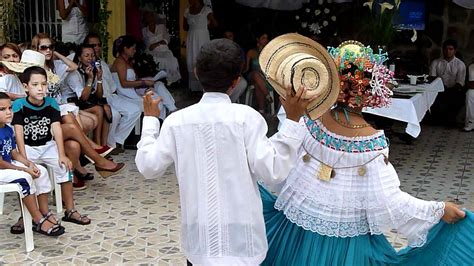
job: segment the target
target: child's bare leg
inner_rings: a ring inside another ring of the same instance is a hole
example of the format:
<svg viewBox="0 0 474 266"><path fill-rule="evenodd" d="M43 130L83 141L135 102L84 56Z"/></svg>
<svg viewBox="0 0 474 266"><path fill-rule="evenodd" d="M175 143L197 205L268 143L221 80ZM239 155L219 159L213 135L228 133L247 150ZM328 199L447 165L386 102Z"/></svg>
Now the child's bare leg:
<svg viewBox="0 0 474 266"><path fill-rule="evenodd" d="M30 213L35 224L39 224L41 220L43 217L43 215L38 208L35 195L27 195L29 196L25 196L22 200L24 204ZM51 222L52 221L47 220L42 224L41 228L43 231L47 231L55 225ZM47 197L46 200L47 202ZM48 212L47 210L46 213Z"/></svg>
<svg viewBox="0 0 474 266"><path fill-rule="evenodd" d="M65 183L61 183L61 187L62 197L66 207L66 213L70 213L71 211L75 209L74 201L73 196L73 187L72 182L63 182ZM81 216L79 212L75 211L77 212L71 213L71 218L76 220L81 221L84 223L90 223L90 219L89 218L85 216Z"/></svg>

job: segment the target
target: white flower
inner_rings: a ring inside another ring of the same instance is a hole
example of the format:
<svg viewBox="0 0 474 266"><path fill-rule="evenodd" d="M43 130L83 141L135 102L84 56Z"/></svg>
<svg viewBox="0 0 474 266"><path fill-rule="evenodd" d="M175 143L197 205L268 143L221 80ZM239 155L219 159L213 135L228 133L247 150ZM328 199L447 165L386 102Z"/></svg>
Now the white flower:
<svg viewBox="0 0 474 266"><path fill-rule="evenodd" d="M315 16L317 16L322 13L321 12L318 8L317 10L315 10L314 14L315 12Z"/></svg>
<svg viewBox="0 0 474 266"><path fill-rule="evenodd" d="M414 28L413 30L413 36L411 37L411 41L414 42L417 40L417 32Z"/></svg>
<svg viewBox="0 0 474 266"><path fill-rule="evenodd" d="M336 21L336 16L332 16L331 19L332 21Z"/></svg>
<svg viewBox="0 0 474 266"><path fill-rule="evenodd" d="M368 6L370 10L372 10L373 2L373 0L371 0L369 1L364 3L363 6Z"/></svg>
<svg viewBox="0 0 474 266"><path fill-rule="evenodd" d="M394 2L396 6L396 7L398 10L401 3L401 0L394 0Z"/></svg>
<svg viewBox="0 0 474 266"><path fill-rule="evenodd" d="M386 2L379 4L381 7L381 11L380 11L381 13L379 14L383 14L385 10L385 9L389 9L390 10L394 8L395 7L391 4L387 2Z"/></svg>
<svg viewBox="0 0 474 266"><path fill-rule="evenodd" d="M324 27L328 26L328 21L323 21L323 23L322 23Z"/></svg>
<svg viewBox="0 0 474 266"><path fill-rule="evenodd" d="M333 35L333 36L337 36L337 32L336 31Z"/></svg>
<svg viewBox="0 0 474 266"><path fill-rule="evenodd" d="M309 13L311 11L309 10L311 9L307 8L305 10L306 13Z"/></svg>
<svg viewBox="0 0 474 266"><path fill-rule="evenodd" d="M327 14L331 11L327 8L325 8L324 11L325 14Z"/></svg>
<svg viewBox="0 0 474 266"><path fill-rule="evenodd" d="M300 17L299 16L295 16L295 19L298 20L299 20Z"/></svg>
<svg viewBox="0 0 474 266"><path fill-rule="evenodd" d="M301 25L302 28L306 28L307 26L307 22L302 22Z"/></svg>

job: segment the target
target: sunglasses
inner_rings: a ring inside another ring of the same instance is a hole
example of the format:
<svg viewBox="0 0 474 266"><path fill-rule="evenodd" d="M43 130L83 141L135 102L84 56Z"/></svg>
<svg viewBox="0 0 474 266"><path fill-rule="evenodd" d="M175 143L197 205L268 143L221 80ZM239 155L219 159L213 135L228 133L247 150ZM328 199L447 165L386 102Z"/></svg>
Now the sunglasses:
<svg viewBox="0 0 474 266"><path fill-rule="evenodd" d="M49 45L42 45L38 47L40 49L38 50L45 51L49 49L50 50L54 50L55 46L54 44L50 44L52 45L47 46Z"/></svg>

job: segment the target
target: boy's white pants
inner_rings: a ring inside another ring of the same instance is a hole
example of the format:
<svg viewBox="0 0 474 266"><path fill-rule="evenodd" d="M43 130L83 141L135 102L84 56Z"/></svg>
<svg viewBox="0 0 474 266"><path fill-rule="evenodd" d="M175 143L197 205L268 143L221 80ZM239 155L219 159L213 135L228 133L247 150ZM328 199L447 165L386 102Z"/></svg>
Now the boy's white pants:
<svg viewBox="0 0 474 266"><path fill-rule="evenodd" d="M21 198L25 198L23 197L34 194L38 195L51 192L51 182L50 182L47 169L40 165L36 165L40 171L40 176L34 179L30 174L24 171L9 169L0 169L0 184L13 183L17 183L21 185L22 189L22 193ZM20 167L27 167L19 162L13 160L12 163L13 164Z"/></svg>
<svg viewBox="0 0 474 266"><path fill-rule="evenodd" d="M57 184L68 182L72 182L72 175L69 175L69 171L65 165L60 165L58 153L57 146L54 140L52 140L41 146L33 146L25 145L26 153L28 159L32 161L36 164L45 164L53 169L54 175L55 180Z"/></svg>

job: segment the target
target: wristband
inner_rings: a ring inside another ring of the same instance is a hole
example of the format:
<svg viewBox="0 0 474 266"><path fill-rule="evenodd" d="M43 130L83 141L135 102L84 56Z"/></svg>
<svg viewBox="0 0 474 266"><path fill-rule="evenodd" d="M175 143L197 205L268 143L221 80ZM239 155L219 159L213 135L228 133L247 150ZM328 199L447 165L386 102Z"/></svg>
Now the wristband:
<svg viewBox="0 0 474 266"><path fill-rule="evenodd" d="M92 85L92 81L88 81L86 85L86 86L91 87Z"/></svg>
<svg viewBox="0 0 474 266"><path fill-rule="evenodd" d="M103 83L102 80L98 80L97 83L98 84L102 84Z"/></svg>

